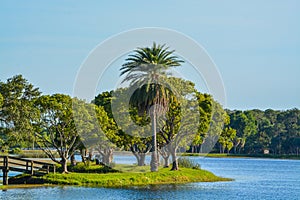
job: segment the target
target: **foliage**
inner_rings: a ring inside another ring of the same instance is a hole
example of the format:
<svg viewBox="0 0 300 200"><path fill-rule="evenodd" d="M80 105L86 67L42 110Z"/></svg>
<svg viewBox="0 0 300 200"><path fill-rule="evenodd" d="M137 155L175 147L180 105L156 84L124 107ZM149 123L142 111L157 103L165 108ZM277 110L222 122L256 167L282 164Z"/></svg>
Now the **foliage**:
<svg viewBox="0 0 300 200"><path fill-rule="evenodd" d="M136 157L138 162L141 166L145 164L143 159L146 153L148 153L151 149L151 137L140 137L145 134L144 129L138 129L132 128L132 123L130 123L133 117L134 122L139 123L145 123L145 118L138 115L136 110L131 110L129 116L126 111L126 107L121 99L124 93L128 91L125 89L117 89L119 90L108 92L104 92L98 95L93 102L101 108L103 108L106 113L106 115L110 121L109 126L99 120L100 124L108 143L111 142L116 146L132 152ZM112 105L114 100L121 104L117 104L115 110L117 110L118 116L113 116ZM96 147L98 150L104 152L105 150L104 145ZM108 126L106 128L102 126ZM104 139L100 141L106 141ZM119 123L115 122L118 121Z"/></svg>
<svg viewBox="0 0 300 200"><path fill-rule="evenodd" d="M165 116L165 121L161 124L162 128L158 134L158 138L159 144L161 148L161 153L164 150L172 156L172 169L178 170L176 154L177 149L182 148L187 148L192 143L195 145L201 144L203 140L204 134L208 129L211 118L211 106L212 100L211 96L197 92L192 82L183 80L183 79L173 77L166 80L173 86L173 89L178 92L171 96L168 110Z"/></svg>
<svg viewBox="0 0 300 200"><path fill-rule="evenodd" d="M3 98L3 97L1 93L0 94L0 107L2 110Z"/></svg>
<svg viewBox="0 0 300 200"><path fill-rule="evenodd" d="M199 164L192 160L188 158L183 157L179 157L181 158L178 158L178 165L181 167L186 168L197 169L201 169L200 164Z"/></svg>
<svg viewBox="0 0 300 200"><path fill-rule="evenodd" d="M64 168L64 172L67 172L67 161L74 153L78 146L82 144L81 140L85 135L84 139L88 139L96 134L95 129L95 122L93 112L94 114L94 105L88 104L83 101L77 99L73 99L67 95L59 94L52 95L45 95L40 97L36 100L35 105L39 110L39 119L34 123L36 128L35 135L37 144L54 162L61 163ZM53 148L57 151L61 160L58 160L53 153Z"/></svg>
<svg viewBox="0 0 300 200"><path fill-rule="evenodd" d="M223 131L218 140L218 142L220 145L220 153L224 153L225 149L227 149L228 154L231 149L232 149L233 145L234 138L236 137L236 130L231 128L232 127L225 127Z"/></svg>
<svg viewBox="0 0 300 200"><path fill-rule="evenodd" d="M23 153L21 149L19 148L15 148L10 152L13 154L22 154Z"/></svg>
<svg viewBox="0 0 300 200"><path fill-rule="evenodd" d="M264 111L253 109L255 110L241 111L233 111L227 110L227 112L230 116L230 123L228 127L234 128L236 131L236 136L233 141L234 143L234 148L229 152L237 154L254 154L256 155L264 153L264 150L269 150L270 153L280 155L286 154L290 154L299 155L300 149L300 112L298 109L294 109L283 111L279 111L268 109Z"/></svg>
<svg viewBox="0 0 300 200"><path fill-rule="evenodd" d="M2 145L17 146L21 147L26 145L29 141L33 142L33 134L34 130L31 122L38 117L37 110L33 105L34 102L40 95L38 88L36 88L20 75L16 75L5 82L0 82L0 92L1 94L0 99L2 106L0 106L0 131L1 141Z"/></svg>
<svg viewBox="0 0 300 200"><path fill-rule="evenodd" d="M76 166L68 165L68 170L69 172L84 173L97 173L95 174L104 173L112 173L119 172L119 171L108 166L104 165L96 165L95 162L90 162L89 166L82 162L80 162L75 165ZM57 171L63 171L63 169L64 168L61 167L57 168Z"/></svg>

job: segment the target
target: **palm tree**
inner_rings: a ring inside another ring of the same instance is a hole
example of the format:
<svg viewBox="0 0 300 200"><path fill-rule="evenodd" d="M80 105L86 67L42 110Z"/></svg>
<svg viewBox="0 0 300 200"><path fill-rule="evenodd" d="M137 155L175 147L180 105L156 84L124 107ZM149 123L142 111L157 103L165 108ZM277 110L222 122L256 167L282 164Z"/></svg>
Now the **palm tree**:
<svg viewBox="0 0 300 200"><path fill-rule="evenodd" d="M183 61L176 56L173 56L174 50L169 51L169 48L164 45L157 45L154 42L152 47L138 48L126 59L126 63L121 66L121 76L126 75L123 82L130 82L130 86L134 86L136 89L131 97L130 102L131 106L136 107L141 114L145 113L150 116L152 124L152 142L151 171L158 171L158 162L157 145L156 136L157 128L156 124L158 115L159 116L168 109L169 98L171 91L161 83L165 80L168 74L167 71L170 67L180 66Z"/></svg>

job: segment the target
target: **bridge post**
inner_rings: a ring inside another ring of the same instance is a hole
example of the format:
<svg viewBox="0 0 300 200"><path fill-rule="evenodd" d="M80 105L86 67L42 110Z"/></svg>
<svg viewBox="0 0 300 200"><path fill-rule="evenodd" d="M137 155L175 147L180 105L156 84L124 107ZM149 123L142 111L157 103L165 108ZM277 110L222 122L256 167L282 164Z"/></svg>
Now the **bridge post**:
<svg viewBox="0 0 300 200"><path fill-rule="evenodd" d="M8 156L4 156L3 159L3 170L2 168L3 174L3 185L8 185L8 174L9 170L8 163Z"/></svg>
<svg viewBox="0 0 300 200"><path fill-rule="evenodd" d="M35 174L34 173L33 163L34 165L34 163L31 159L31 175Z"/></svg>
<svg viewBox="0 0 300 200"><path fill-rule="evenodd" d="M29 168L28 164L28 161L26 161L26 171L28 171L28 166Z"/></svg>

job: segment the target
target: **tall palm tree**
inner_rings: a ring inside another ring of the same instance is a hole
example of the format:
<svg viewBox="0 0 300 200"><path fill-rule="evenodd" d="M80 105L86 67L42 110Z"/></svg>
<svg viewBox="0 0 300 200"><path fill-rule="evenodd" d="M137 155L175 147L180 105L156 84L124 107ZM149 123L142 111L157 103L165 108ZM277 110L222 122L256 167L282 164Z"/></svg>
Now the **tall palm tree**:
<svg viewBox="0 0 300 200"><path fill-rule="evenodd" d="M168 74L167 71L170 67L180 66L183 61L176 56L173 56L174 50L169 50L169 48L164 45L157 45L154 42L152 47L138 48L126 59L126 63L121 66L121 75L126 75L122 82L130 82L130 86L137 88L134 92L130 100L130 104L138 109L139 113L145 113L150 116L152 124L152 142L151 171L158 171L158 160L156 135L157 129L156 122L157 124L157 117L168 109L169 96L172 92L163 84L161 84L166 78Z"/></svg>

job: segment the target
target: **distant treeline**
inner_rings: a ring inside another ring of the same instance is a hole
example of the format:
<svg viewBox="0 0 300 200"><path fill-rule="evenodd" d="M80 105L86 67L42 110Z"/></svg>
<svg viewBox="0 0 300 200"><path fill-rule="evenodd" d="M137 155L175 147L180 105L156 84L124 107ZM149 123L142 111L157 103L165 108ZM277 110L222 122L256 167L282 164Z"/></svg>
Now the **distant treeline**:
<svg viewBox="0 0 300 200"><path fill-rule="evenodd" d="M234 135L222 134L215 146L213 152L226 152L236 154L272 154L277 155L288 154L299 155L300 141L300 110L295 108L289 110L281 111L269 109L264 111L256 109L244 111L236 110L226 110L226 111L230 118L230 122L225 128L229 127L237 131ZM222 145L222 140L226 140L229 144L227 148Z"/></svg>

